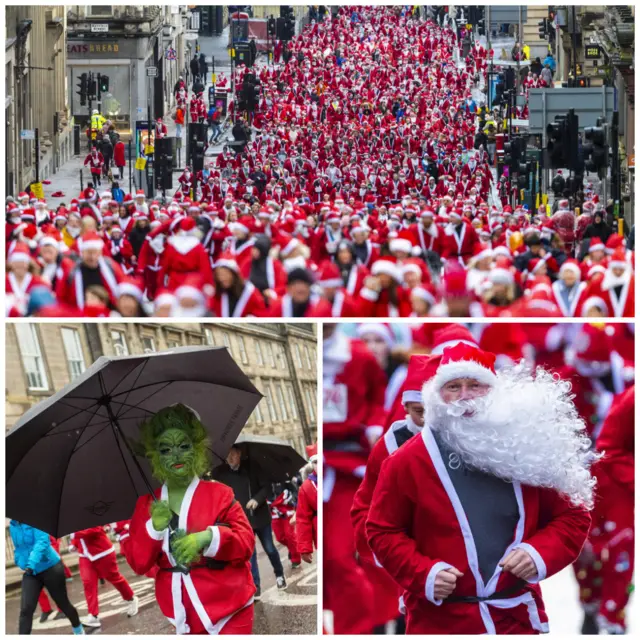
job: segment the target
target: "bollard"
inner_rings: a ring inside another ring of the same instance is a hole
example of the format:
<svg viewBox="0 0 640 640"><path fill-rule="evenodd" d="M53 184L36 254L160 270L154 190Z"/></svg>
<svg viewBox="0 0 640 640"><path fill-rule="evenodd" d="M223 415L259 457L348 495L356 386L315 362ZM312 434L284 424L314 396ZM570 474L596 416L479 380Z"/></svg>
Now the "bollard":
<svg viewBox="0 0 640 640"><path fill-rule="evenodd" d="M83 171L84 170L80 169L80 191L82 192L84 188L83 177Z"/></svg>

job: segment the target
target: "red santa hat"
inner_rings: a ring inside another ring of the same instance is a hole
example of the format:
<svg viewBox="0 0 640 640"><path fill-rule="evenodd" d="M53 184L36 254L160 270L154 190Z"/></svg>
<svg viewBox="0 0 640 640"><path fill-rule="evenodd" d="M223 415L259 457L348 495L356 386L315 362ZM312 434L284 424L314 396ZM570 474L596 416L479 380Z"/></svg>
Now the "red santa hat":
<svg viewBox="0 0 640 640"><path fill-rule="evenodd" d="M38 244L40 248L47 246L52 246L59 250L60 248L60 243L62 239L59 231L55 228L51 228L47 230L46 234L41 237Z"/></svg>
<svg viewBox="0 0 640 640"><path fill-rule="evenodd" d="M356 330L356 334L358 338L362 338L364 335L373 334L381 338L386 344L388 348L392 348L396 342L396 339L391 325L387 323L363 323L359 325Z"/></svg>
<svg viewBox="0 0 640 640"><path fill-rule="evenodd" d="M224 252L213 265L214 269L220 267L224 267L234 272L235 273L239 273L239 266L236 260L232 254L228 252Z"/></svg>
<svg viewBox="0 0 640 640"><path fill-rule="evenodd" d="M575 352L575 359L574 363L577 369L582 375L593 376L600 376L606 374L610 370L611 360L611 354L614 349L612 343L611 338L605 330L597 325L585 323L580 332L576 337L574 342Z"/></svg>
<svg viewBox="0 0 640 640"><path fill-rule="evenodd" d="M17 263L20 262L28 264L31 262L31 256L29 248L25 243L18 242L14 245L13 249L9 255L7 260L9 264Z"/></svg>
<svg viewBox="0 0 640 640"><path fill-rule="evenodd" d="M603 276L606 272L606 270L604 266L600 264L598 264L591 266L588 270L587 275L587 279L590 280L597 274L602 274Z"/></svg>
<svg viewBox="0 0 640 640"><path fill-rule="evenodd" d="M196 222L193 218L189 217L182 217L177 220L177 224L173 227L176 232L179 233L189 234L191 232L197 227Z"/></svg>
<svg viewBox="0 0 640 640"><path fill-rule="evenodd" d="M395 258L388 256L384 256L375 261L372 266L371 271L372 275L386 274L393 278L398 283L403 283L403 277L401 269L397 265Z"/></svg>
<svg viewBox="0 0 640 640"><path fill-rule="evenodd" d="M21 216L21 220L24 222L35 222L36 217L34 208L27 208L22 211Z"/></svg>
<svg viewBox="0 0 640 640"><path fill-rule="evenodd" d="M435 290L433 286L429 284L423 284L423 285L414 287L410 293L411 296L415 296L420 299L432 306L436 303L436 295Z"/></svg>
<svg viewBox="0 0 640 640"><path fill-rule="evenodd" d="M560 266L559 274L561 277L564 271L572 271L576 275L578 280L580 280L582 271L577 260L573 259L568 259Z"/></svg>
<svg viewBox="0 0 640 640"><path fill-rule="evenodd" d="M608 264L608 268L611 269L618 268L627 269L630 265L626 258L625 250L620 246L619 248L615 249L612 255Z"/></svg>
<svg viewBox="0 0 640 640"><path fill-rule="evenodd" d="M301 244L296 238L283 233L281 235L282 239L280 253L281 258L285 258L290 255L291 252Z"/></svg>
<svg viewBox="0 0 640 640"><path fill-rule="evenodd" d="M403 229L398 235L398 236L390 240L389 244L389 248L391 252L404 252L410 255L412 252L413 247L412 236L411 232L407 229Z"/></svg>
<svg viewBox="0 0 640 640"><path fill-rule="evenodd" d="M585 300L582 306L582 316L587 317L590 310L596 308L604 315L608 315L608 308L605 300L598 296L591 296Z"/></svg>
<svg viewBox="0 0 640 640"><path fill-rule="evenodd" d="M79 251L81 252L85 250L96 249L101 251L104 246L104 242L98 233L93 231L85 232L77 241Z"/></svg>
<svg viewBox="0 0 640 640"><path fill-rule="evenodd" d="M137 189L134 197L137 199L140 198L145 199L145 195L143 190L141 189Z"/></svg>
<svg viewBox="0 0 640 640"><path fill-rule="evenodd" d="M597 237L593 237L590 242L588 252L589 250L589 253L593 251L605 251L605 245L601 239Z"/></svg>
<svg viewBox="0 0 640 640"><path fill-rule="evenodd" d="M232 232L238 230L243 232L247 234L251 233L254 229L254 219L250 216L242 216L238 221L229 223L228 227Z"/></svg>
<svg viewBox="0 0 640 640"><path fill-rule="evenodd" d="M128 295L134 298L137 302L141 303L143 299L144 286L137 277L125 276L122 282L118 284L117 295L119 297L124 295Z"/></svg>
<svg viewBox="0 0 640 640"><path fill-rule="evenodd" d="M319 285L324 288L338 288L344 286L340 273L339 267L333 262L329 260L324 260L316 273L316 280Z"/></svg>
<svg viewBox="0 0 640 640"><path fill-rule="evenodd" d="M440 363L433 381L433 386L429 385L428 390L423 387L423 400L427 401L428 395L432 389L441 389L446 383L459 378L470 378L483 384L494 385L496 381L495 363L496 359L495 354L482 350L477 347L459 342L456 346L444 348Z"/></svg>
<svg viewBox="0 0 640 640"><path fill-rule="evenodd" d="M441 355L445 348L456 346L458 344L463 344L477 348L477 342L469 330L463 325L453 323L445 327L434 332L433 339L433 344L431 352L432 355Z"/></svg>
<svg viewBox="0 0 640 640"><path fill-rule="evenodd" d="M435 215L433 210L429 208L427 208L422 210L420 214L420 218L434 218Z"/></svg>
<svg viewBox="0 0 640 640"><path fill-rule="evenodd" d="M306 446L306 450L307 456L310 462L314 462L317 461L318 457L318 448L317 441L315 444L309 445Z"/></svg>
<svg viewBox="0 0 640 640"><path fill-rule="evenodd" d="M214 289L212 285L205 283L203 276L196 273L190 273L178 287L172 292L177 302L187 299L196 301L202 306L207 306L210 297L214 294Z"/></svg>
<svg viewBox="0 0 640 640"><path fill-rule="evenodd" d="M439 355L429 355L417 354L410 357L405 381L403 385L402 398L402 405L411 402L423 403L422 392L423 385L434 377L437 371L441 359Z"/></svg>

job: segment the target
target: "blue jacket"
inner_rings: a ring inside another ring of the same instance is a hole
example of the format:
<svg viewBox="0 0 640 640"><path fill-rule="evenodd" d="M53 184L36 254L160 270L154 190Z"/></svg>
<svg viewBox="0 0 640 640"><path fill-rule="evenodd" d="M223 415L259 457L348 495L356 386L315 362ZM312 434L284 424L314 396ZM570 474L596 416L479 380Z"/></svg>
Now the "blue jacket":
<svg viewBox="0 0 640 640"><path fill-rule="evenodd" d="M548 55L543 61L543 66L547 64L549 64L551 70L555 72L556 66L556 62L552 55Z"/></svg>
<svg viewBox="0 0 640 640"><path fill-rule="evenodd" d="M25 524L12 520L10 520L10 533L15 549L14 555L15 563L22 570L31 569L34 574L42 573L56 564L60 561L60 556L53 548L50 541L49 534Z"/></svg>

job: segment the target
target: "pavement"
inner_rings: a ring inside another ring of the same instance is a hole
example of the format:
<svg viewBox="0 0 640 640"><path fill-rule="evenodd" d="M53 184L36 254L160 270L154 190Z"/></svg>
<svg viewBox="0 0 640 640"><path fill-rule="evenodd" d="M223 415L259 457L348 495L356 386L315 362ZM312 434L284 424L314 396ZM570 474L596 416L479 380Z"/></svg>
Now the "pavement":
<svg viewBox="0 0 640 640"><path fill-rule="evenodd" d="M317 564L304 564L292 571L285 547L276 544L282 560L288 585L286 590L279 591L275 584L275 578L267 556L258 543L258 563L261 577L262 600L255 603L253 635L315 635L317 628ZM120 570L139 599L139 614L131 619L125 615L126 604L118 593L109 583L99 587L99 602L102 627L96 630L87 629L87 633L122 635L175 635L175 629L162 614L156 602L153 579L137 576L122 557L118 559ZM6 593L5 612L6 634L17 634L20 605L20 590ZM69 624L66 619L53 620L53 615L42 625L39 621L41 612L38 608L34 621L32 633L53 635L70 634ZM77 572L70 566L74 574L72 582L67 583L68 593L81 618L88 614L81 581Z"/></svg>

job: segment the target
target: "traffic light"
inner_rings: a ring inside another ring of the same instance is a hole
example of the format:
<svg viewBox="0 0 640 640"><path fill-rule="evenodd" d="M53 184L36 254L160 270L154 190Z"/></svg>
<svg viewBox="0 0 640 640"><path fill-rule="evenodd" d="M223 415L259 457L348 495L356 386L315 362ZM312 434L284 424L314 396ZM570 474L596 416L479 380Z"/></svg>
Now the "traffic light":
<svg viewBox="0 0 640 640"><path fill-rule="evenodd" d="M566 118L567 126L567 135L565 151L565 155L567 162L567 168L577 172L580 168L579 147L579 119L572 108L568 113Z"/></svg>
<svg viewBox="0 0 640 640"><path fill-rule="evenodd" d="M608 162L608 147L606 143L606 133L602 119L599 118L596 127L589 127L584 129L585 144L583 146L583 151L585 159L585 167L588 172L599 172L607 166Z"/></svg>
<svg viewBox="0 0 640 640"><path fill-rule="evenodd" d="M510 173L512 175L518 172L520 158L521 142L525 142L516 136L511 136L508 142L504 143L504 164L509 167Z"/></svg>
<svg viewBox="0 0 640 640"><path fill-rule="evenodd" d="M85 106L87 102L88 84L88 73L84 73L79 76L79 81L78 85L79 91L75 92L80 96L80 105Z"/></svg>
<svg viewBox="0 0 640 640"><path fill-rule="evenodd" d="M485 6L478 6L475 13L477 30L478 35L482 36L487 34L486 33Z"/></svg>
<svg viewBox="0 0 640 640"><path fill-rule="evenodd" d="M547 145L547 150L550 162L552 168L566 168L568 164L565 154L565 144L568 134L568 128L566 116L556 116L554 121L549 123L546 130L549 139Z"/></svg>
<svg viewBox="0 0 640 640"><path fill-rule="evenodd" d="M99 91L103 93L107 93L109 90L109 77L105 75L98 75Z"/></svg>
<svg viewBox="0 0 640 640"><path fill-rule="evenodd" d="M96 100L97 96L97 82L95 78L90 74L88 82L88 95L90 100Z"/></svg>
<svg viewBox="0 0 640 640"><path fill-rule="evenodd" d="M291 40L295 34L295 16L293 7L289 6L280 6L280 30L276 25L276 31L281 31L278 34L278 39L285 41Z"/></svg>
<svg viewBox="0 0 640 640"><path fill-rule="evenodd" d="M270 17L267 22L267 32L269 36L275 36L276 34L276 20L272 17Z"/></svg>
<svg viewBox="0 0 640 640"><path fill-rule="evenodd" d="M547 39L548 32L549 30L548 25L548 21L546 18L538 22L538 28L539 38L545 40Z"/></svg>

